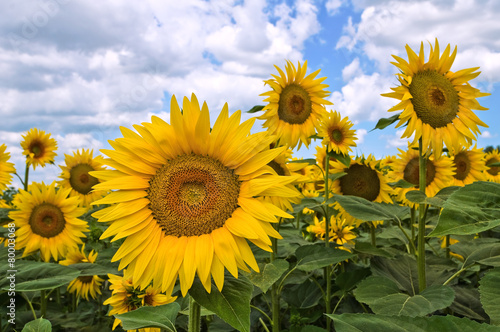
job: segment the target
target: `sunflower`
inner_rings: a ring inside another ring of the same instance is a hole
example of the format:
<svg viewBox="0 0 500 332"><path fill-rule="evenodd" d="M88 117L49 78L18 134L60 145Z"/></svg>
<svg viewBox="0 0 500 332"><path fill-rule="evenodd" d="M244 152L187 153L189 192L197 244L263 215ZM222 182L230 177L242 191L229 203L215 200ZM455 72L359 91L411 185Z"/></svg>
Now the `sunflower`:
<svg viewBox="0 0 500 332"><path fill-rule="evenodd" d="M327 152L326 151L327 148L323 145L319 146L316 146L316 154L314 155L316 160L316 164L319 168L321 174L324 176L321 172L321 171L325 172L325 160ZM334 161L336 161L335 157L330 156L329 159L329 169L331 169Z"/></svg>
<svg viewBox="0 0 500 332"><path fill-rule="evenodd" d="M72 156L65 154L65 166L61 166L62 172L60 176L63 180L58 182L59 185L66 188L71 188L70 196L79 196L84 207L89 207L92 202L102 197L107 192L103 191L93 191L92 188L95 184L99 183L99 180L88 173L91 171L96 171L105 170L102 166L103 160L102 156L93 157L93 151L82 149L81 151L77 150Z"/></svg>
<svg viewBox="0 0 500 332"><path fill-rule="evenodd" d="M387 175L392 181L396 182L400 180L404 180L414 185L416 188L395 188L397 200L408 206L414 207L417 205L411 202L406 199L406 193L419 187L419 151L409 147L407 151L399 149L400 153L393 165L393 170ZM453 183L453 177L456 169L451 158L447 156L442 156L437 160L432 154L426 161L426 183L425 194L429 197L434 196L437 192Z"/></svg>
<svg viewBox="0 0 500 332"><path fill-rule="evenodd" d="M7 147L5 144L1 144L3 145L0 145L0 192L2 192L7 189L7 185L11 183L12 177L11 173L15 172L14 164L7 161L10 159L10 154L9 152L5 152Z"/></svg>
<svg viewBox="0 0 500 332"><path fill-rule="evenodd" d="M55 139L51 138L50 134L45 134L45 131L41 131L36 128L33 128L28 131L26 135L22 135L23 139L25 139L21 142L21 146L24 150L23 153L27 158L27 165L32 165L35 170L37 165L44 167L46 163L54 163L54 158L58 155L54 152L57 148L57 144Z"/></svg>
<svg viewBox="0 0 500 332"><path fill-rule="evenodd" d="M302 67L299 61L297 69L289 60L285 66L286 73L276 66L275 67L281 76L271 75L275 78L264 81L273 89L260 95L267 97L264 101L269 103L262 110L266 112L258 118L265 121L263 127L268 129L271 134L276 134L281 143L289 145L293 149L299 142L299 149L302 143L308 146L310 142L309 137L316 134L316 129L319 125L319 120L326 110L323 105L331 105L333 104L325 99L330 92L323 90L329 86L321 83L327 78L315 79L320 70L306 76L307 66L307 60Z"/></svg>
<svg viewBox="0 0 500 332"><path fill-rule="evenodd" d="M109 316L120 314L135 310L144 306L157 306L170 303L175 301L176 297L171 297L164 294L160 294L159 290L150 286L143 290L133 286L132 276L125 271L124 270L125 276L124 277L108 274L112 296L103 303L105 305L111 305L112 309L108 313ZM160 332L160 328L145 328L137 330L140 332ZM121 319L115 318L112 329L114 330L117 326L121 324Z"/></svg>
<svg viewBox="0 0 500 332"><path fill-rule="evenodd" d="M100 288L104 279L103 279L96 275L92 276L82 276L78 277L70 282L67 289L69 293L75 293L79 299L81 297L88 301L89 300L88 296L90 295L93 299L97 299L97 294L101 294ZM66 255L66 259L59 262L59 264L67 266L72 264L83 263L94 263L96 259L98 254L92 250L87 256L84 252L85 244L81 247L81 252L78 248L74 248L68 251Z"/></svg>
<svg viewBox="0 0 500 332"><path fill-rule="evenodd" d="M338 245L339 249L350 251L350 250L354 245L353 239L357 237L353 231L354 227L348 223L346 219L339 216L331 216L330 220L329 235L329 242L334 242ZM321 221L316 217L314 217L314 223L306 228L306 231L310 233L315 235L318 239L325 240L326 232L325 218L323 217Z"/></svg>
<svg viewBox="0 0 500 332"><path fill-rule="evenodd" d="M223 287L225 267L233 276L238 277L238 268L248 271L247 263L253 270L258 271L258 266L246 239L265 250L270 251L271 241L269 237L282 238L269 223L279 222L276 216L288 218L293 217L261 197L277 196L293 198L298 193L287 188L297 177L278 175L267 165L284 151L284 147L268 149L275 138L264 132L248 135L255 118L246 121L240 125L240 110L229 117L227 103L223 108L212 129L210 127L209 111L205 102L201 108L194 93L191 99L184 98L182 112L174 96L171 102L170 115L171 125L156 117L152 117L152 122L134 126L138 133L122 127L123 137L109 143L115 150L101 150L108 157L104 163L116 170L95 171L90 173L104 182L94 185L95 190L116 190L94 204L114 204L93 214L99 221L112 223L100 238L115 236L113 240L127 237L114 256L113 261L120 260L119 270L128 266L136 283L143 289L153 280L154 287L171 293L178 275L183 296L188 292L196 272L206 289L210 293L212 276L219 290Z"/></svg>
<svg viewBox="0 0 500 332"><path fill-rule="evenodd" d="M499 151L494 149L490 152L487 153L485 157L485 163L487 167L486 171L485 169L485 174L488 181L490 181L500 183L500 166L490 166L490 165L498 163L500 163L500 153Z"/></svg>
<svg viewBox="0 0 500 332"><path fill-rule="evenodd" d="M442 152L444 142L450 151L458 151L462 146L469 147L480 132L477 126L489 127L480 120L472 110L488 110L478 103L476 98L489 95L471 86L468 81L478 76L481 72L475 72L479 67L460 70L456 72L449 71L457 53L456 46L451 56L449 43L440 57L439 46L436 38L434 49L430 44L431 49L428 62L425 62L423 43L421 43L419 56L406 44L409 62L397 56L393 55L397 62L391 62L402 71L397 76L401 85L395 88L391 88L393 92L381 95L401 100L396 106L392 107L389 111L404 110L399 116L399 122L396 127L407 124L402 137L411 137L415 132L414 143L422 137L423 151L432 150L438 158Z"/></svg>
<svg viewBox="0 0 500 332"><path fill-rule="evenodd" d="M450 256L454 257L460 260L460 261L464 261L464 257L461 255L450 251ZM441 242L441 248L444 249L446 248L446 237L442 237L440 238ZM456 239L450 237L449 241L449 245L452 245L460 242Z"/></svg>
<svg viewBox="0 0 500 332"><path fill-rule="evenodd" d="M485 163L483 150L475 148L470 149L462 148L459 152L451 156L455 169L455 173L453 176L453 185L460 186L464 186L475 181L485 181L486 179L485 171L488 169Z"/></svg>
<svg viewBox="0 0 500 332"><path fill-rule="evenodd" d="M351 151L351 147L356 146L354 140L358 140L355 136L355 130L352 130L353 123L347 117L341 118L340 113L336 111L335 112L329 111L324 117L320 124L318 135L323 137L322 145L328 147L329 151L332 151L338 154L347 154Z"/></svg>
<svg viewBox="0 0 500 332"><path fill-rule="evenodd" d="M371 155L367 157L351 157L351 162L348 168L338 160L333 163L332 173L337 173L344 172L347 174L331 182L332 184L331 189L335 194L346 195L350 195L360 197L372 202L377 202L392 203L390 196L392 192L392 188L388 185L386 177L377 168L378 161ZM337 201L334 206L339 210L342 217L347 219L348 224L354 224L357 226L362 222L354 218L345 211Z"/></svg>
<svg viewBox="0 0 500 332"><path fill-rule="evenodd" d="M45 262L49 261L51 256L57 261L65 256L69 249L76 248L78 244L82 244L81 238L86 237L83 233L89 231L87 222L77 218L85 212L85 209L78 207L79 201L78 197L68 197L69 189L55 189L55 182L48 186L43 183L32 183L28 191L22 190L14 196L12 203L17 209L9 213L9 218L13 220L18 228L16 232L16 249L24 249L23 258L36 250L40 250L41 257Z"/></svg>

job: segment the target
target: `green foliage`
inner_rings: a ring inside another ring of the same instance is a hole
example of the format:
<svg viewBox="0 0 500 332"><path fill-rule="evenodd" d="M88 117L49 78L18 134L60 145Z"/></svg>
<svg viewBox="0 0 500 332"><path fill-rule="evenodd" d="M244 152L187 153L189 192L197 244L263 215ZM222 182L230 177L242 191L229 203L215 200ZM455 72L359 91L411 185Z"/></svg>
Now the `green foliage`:
<svg viewBox="0 0 500 332"><path fill-rule="evenodd" d="M51 332L52 330L52 325L50 321L46 319L42 318L40 318L30 322L25 325L21 332Z"/></svg>
<svg viewBox="0 0 500 332"><path fill-rule="evenodd" d="M261 105L257 105L251 108L251 109L246 112L248 113L255 113L260 111L266 106Z"/></svg>
<svg viewBox="0 0 500 332"><path fill-rule="evenodd" d="M333 199L337 201L351 216L364 221L377 221L381 220L386 221L399 221L409 213L409 207L391 204L372 202L360 197L352 196L335 195Z"/></svg>
<svg viewBox="0 0 500 332"><path fill-rule="evenodd" d="M301 270L306 272L311 271L331 265L339 263L346 260L354 257L354 255L344 250L337 249L330 247L326 247L323 243L314 244L300 247L296 250L297 264L297 268Z"/></svg>
<svg viewBox="0 0 500 332"><path fill-rule="evenodd" d="M171 332L176 332L175 321L181 306L176 302L158 306L145 306L129 312L115 315L115 317L121 320L124 329L128 330L151 327L161 328Z"/></svg>
<svg viewBox="0 0 500 332"><path fill-rule="evenodd" d="M376 129L383 129L394 123L398 120L401 113L399 113L387 118L380 118L376 125L371 131L375 130Z"/></svg>
<svg viewBox="0 0 500 332"><path fill-rule="evenodd" d="M500 225L500 184L489 182L484 182L478 181L457 190L451 194L443 205L443 209L441 213L436 227L428 236L462 235L473 234L489 230Z"/></svg>
<svg viewBox="0 0 500 332"><path fill-rule="evenodd" d="M261 289L263 293L266 293L271 286L281 278L283 274L287 271L289 267L289 263L285 260L281 259L277 259L270 263L266 264L260 272L252 271L247 277L253 284Z"/></svg>
<svg viewBox="0 0 500 332"><path fill-rule="evenodd" d="M496 268L489 271L483 276L481 280L479 289L481 301L483 307L491 320L491 324L500 325L500 303L499 299L500 295L500 268Z"/></svg>

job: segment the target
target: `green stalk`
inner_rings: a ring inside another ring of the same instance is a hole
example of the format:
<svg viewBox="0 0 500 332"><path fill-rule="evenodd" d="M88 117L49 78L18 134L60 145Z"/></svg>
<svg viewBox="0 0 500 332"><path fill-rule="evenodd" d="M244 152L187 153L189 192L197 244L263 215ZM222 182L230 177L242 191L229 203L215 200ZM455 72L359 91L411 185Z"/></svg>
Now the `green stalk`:
<svg viewBox="0 0 500 332"><path fill-rule="evenodd" d="M418 228L417 261L418 271L419 289L419 293L426 289L425 253L425 220L426 204L419 204L419 217ZM419 190L425 194L426 180L426 161L423 155L422 136L419 140Z"/></svg>
<svg viewBox="0 0 500 332"><path fill-rule="evenodd" d="M188 332L200 332L201 328L201 307L190 295L189 304L189 315Z"/></svg>
<svg viewBox="0 0 500 332"><path fill-rule="evenodd" d="M273 283L271 288L272 318L272 332L280 332L280 301L277 282ZM278 255L278 242L276 238L271 238L272 246L272 250L270 260L272 263ZM276 225L272 226L276 228L280 224Z"/></svg>
<svg viewBox="0 0 500 332"><path fill-rule="evenodd" d="M47 300L46 292L45 290L41 290L40 293L40 314L42 318L45 318L46 314Z"/></svg>
<svg viewBox="0 0 500 332"><path fill-rule="evenodd" d="M30 166L29 163L26 163L25 178L23 185L24 183L24 190L27 191L28 189L28 184L29 170Z"/></svg>
<svg viewBox="0 0 500 332"><path fill-rule="evenodd" d="M369 222L370 232L371 243L373 247L376 247L376 240L375 227L373 223L374 222Z"/></svg>
<svg viewBox="0 0 500 332"><path fill-rule="evenodd" d="M329 235L330 223L330 219L328 206L326 202L328 201L329 197L329 156L328 149L326 146L325 163L325 176L324 180L325 190L324 198L325 226L325 245L327 248L330 247ZM331 306L330 302L331 294L331 266L326 266L324 269L324 276L326 280L325 310L326 314L331 314ZM331 320L327 318L327 332L331 331Z"/></svg>
<svg viewBox="0 0 500 332"><path fill-rule="evenodd" d="M449 245L450 247L450 235L446 235L445 240L446 256L446 258L450 258L451 257L450 250Z"/></svg>
<svg viewBox="0 0 500 332"><path fill-rule="evenodd" d="M415 220L415 208L413 207L411 207L410 229L411 229L411 243L414 244L415 240L415 226L414 228ZM410 253L414 255L416 254L416 251L414 245L412 246L414 247L410 247Z"/></svg>

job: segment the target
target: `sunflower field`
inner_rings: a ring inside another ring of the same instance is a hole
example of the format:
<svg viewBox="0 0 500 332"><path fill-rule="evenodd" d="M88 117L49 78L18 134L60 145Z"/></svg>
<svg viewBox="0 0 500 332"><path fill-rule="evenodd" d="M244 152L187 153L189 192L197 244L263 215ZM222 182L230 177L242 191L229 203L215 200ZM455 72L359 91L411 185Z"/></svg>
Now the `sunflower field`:
<svg viewBox="0 0 500 332"><path fill-rule="evenodd" d="M123 136L109 142L111 148L99 152L84 148L65 156L59 178L39 183L28 180L37 167L53 167L58 142L39 127L27 131L20 139L27 167L16 171L4 144L0 144L0 220L2 224L0 258L0 331L263 331L267 332L374 331L500 331L500 150L492 147L478 147L475 142L484 124L474 111L486 110L476 99L487 95L468 83L480 74L477 67L450 71L458 49L448 46L441 53L437 39L427 55L423 42L418 53L406 46L408 60L394 56L399 85L381 96L397 99L388 118L381 118L374 129L381 130L394 124L405 129L402 138L409 138L409 145L397 155L377 159L372 155L353 155L357 137L351 121L325 99L330 95L319 70L308 74L306 64L288 62L264 82L270 90L262 94L264 104L247 111L256 116L241 123L241 110L229 115L227 103L211 123L209 108L194 95L179 100L172 96L169 122L153 115L151 121L120 129ZM313 148L310 158L294 158L294 150ZM9 187L14 175L19 178L24 188ZM263 120L262 128L255 130L255 119Z"/></svg>

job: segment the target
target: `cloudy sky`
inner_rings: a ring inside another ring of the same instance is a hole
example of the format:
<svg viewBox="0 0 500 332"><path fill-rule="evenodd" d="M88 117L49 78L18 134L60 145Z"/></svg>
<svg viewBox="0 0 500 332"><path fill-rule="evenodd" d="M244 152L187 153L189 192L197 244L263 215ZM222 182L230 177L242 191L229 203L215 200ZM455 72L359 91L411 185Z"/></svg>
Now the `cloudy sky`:
<svg viewBox="0 0 500 332"><path fill-rule="evenodd" d="M168 120L170 99L173 94L180 100L194 92L200 100L206 100L214 120L224 103L233 111L263 104L260 94L268 90L262 82L277 72L272 65L284 66L285 60L308 61L308 73L321 68L320 77L326 76L334 108L354 122L359 138L356 154L374 154L379 157L397 153L397 147L404 147L407 143L400 139L401 132L393 128L371 131L379 118L392 116L386 111L398 101L379 96L397 84L391 53L406 58L405 43L416 50L424 40L428 58L428 42L438 38L443 50L447 43L458 46L458 54L451 70L480 66L482 73L471 84L493 95L478 100L489 111L475 111L489 125L478 139L478 146L499 145L500 117L498 107L500 99L500 2L493 0L386 1L382 0L212 0L158 0L136 1L103 0L98 2L78 0L5 0L0 2L2 17L0 24L0 144L5 143L21 175L24 169L20 146L21 134L34 127L50 132L59 143L57 164L63 164L64 156L79 148L92 148L95 152L110 145L106 141L120 137L118 128L146 121L154 114ZM49 166L34 173L30 179L51 182L61 173L58 166ZM313 146L310 150L302 148L298 155L309 157L316 153ZM258 122L253 131L261 131Z"/></svg>

